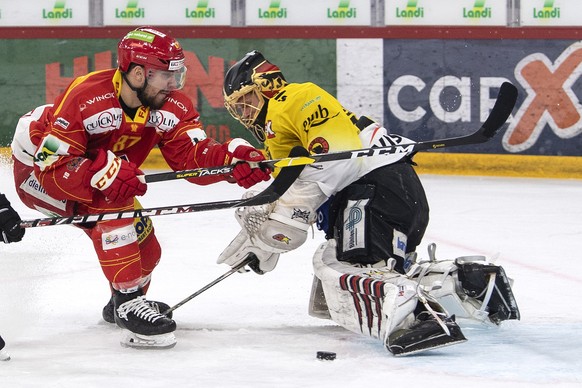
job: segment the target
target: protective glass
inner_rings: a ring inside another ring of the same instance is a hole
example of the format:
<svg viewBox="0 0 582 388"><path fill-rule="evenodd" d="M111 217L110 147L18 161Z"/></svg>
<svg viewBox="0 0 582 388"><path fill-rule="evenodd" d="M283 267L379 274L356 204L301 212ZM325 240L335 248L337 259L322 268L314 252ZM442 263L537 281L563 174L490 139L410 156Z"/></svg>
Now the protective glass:
<svg viewBox="0 0 582 388"><path fill-rule="evenodd" d="M158 89L171 91L174 90L179 90L183 88L185 83L187 69L185 65L179 69L174 71L170 71L157 69L147 69L147 76L148 84Z"/></svg>

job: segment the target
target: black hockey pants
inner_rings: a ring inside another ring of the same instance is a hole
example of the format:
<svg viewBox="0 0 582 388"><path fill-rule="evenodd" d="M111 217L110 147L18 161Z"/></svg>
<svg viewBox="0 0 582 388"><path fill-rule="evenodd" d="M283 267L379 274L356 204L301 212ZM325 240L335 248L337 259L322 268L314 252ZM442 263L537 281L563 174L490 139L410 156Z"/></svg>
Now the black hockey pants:
<svg viewBox="0 0 582 388"><path fill-rule="evenodd" d="M374 264L381 260L396 259L396 270L403 273L403 266L406 253L413 252L422 240L429 221L429 208L424 189L408 157L407 160L376 169L351 184L337 194L331 202L329 216L329 226L326 238L337 238L337 260L358 264Z"/></svg>

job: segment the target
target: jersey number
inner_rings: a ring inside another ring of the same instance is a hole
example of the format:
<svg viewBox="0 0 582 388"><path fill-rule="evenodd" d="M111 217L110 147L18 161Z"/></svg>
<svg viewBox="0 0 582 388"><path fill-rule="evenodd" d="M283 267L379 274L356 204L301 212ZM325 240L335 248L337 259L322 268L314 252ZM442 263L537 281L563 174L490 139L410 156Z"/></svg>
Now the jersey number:
<svg viewBox="0 0 582 388"><path fill-rule="evenodd" d="M123 150L129 148L134 145L140 140L140 136L134 136L122 135L117 141L114 145L112 151L115 152Z"/></svg>

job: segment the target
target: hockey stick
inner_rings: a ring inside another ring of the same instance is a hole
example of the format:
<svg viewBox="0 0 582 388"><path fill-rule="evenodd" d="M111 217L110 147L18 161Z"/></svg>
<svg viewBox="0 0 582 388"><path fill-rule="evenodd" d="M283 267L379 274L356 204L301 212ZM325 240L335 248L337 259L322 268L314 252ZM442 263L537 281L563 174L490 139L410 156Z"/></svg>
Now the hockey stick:
<svg viewBox="0 0 582 388"><path fill-rule="evenodd" d="M172 307L161 313L164 315L168 315L171 312L180 307L192 299L204 292L210 288L228 277L234 273L240 270L255 259L256 259L256 256L248 256L245 260L233 267L227 272L222 275L211 282L186 298Z"/></svg>
<svg viewBox="0 0 582 388"><path fill-rule="evenodd" d="M31 220L24 220L20 222L20 226L24 228L86 223L109 220L147 217L224 209L246 206L251 206L260 205L273 202L279 198L295 181L305 166L300 165L282 170L268 187L253 197L246 199L229 200L203 203L198 203L185 205L161 207L117 212L111 212L98 214L78 215L67 217L62 217L46 218ZM308 155L308 152L303 148L298 146L291 151L290 155Z"/></svg>
<svg viewBox="0 0 582 388"><path fill-rule="evenodd" d="M285 167L311 164L316 163L382 155L399 154L413 154L420 151L438 149L448 147L477 144L485 142L493 138L506 121L514 108L517 98L517 90L515 86L505 81L501 86L497 99L487 119L477 131L465 136L420 142L409 144L390 145L382 147L370 148L311 155L302 157L289 157L281 159L261 161L257 163L258 167L265 168ZM234 165L206 168L149 174L144 176L146 182L153 182L186 178L191 178L208 175L225 174L232 172Z"/></svg>

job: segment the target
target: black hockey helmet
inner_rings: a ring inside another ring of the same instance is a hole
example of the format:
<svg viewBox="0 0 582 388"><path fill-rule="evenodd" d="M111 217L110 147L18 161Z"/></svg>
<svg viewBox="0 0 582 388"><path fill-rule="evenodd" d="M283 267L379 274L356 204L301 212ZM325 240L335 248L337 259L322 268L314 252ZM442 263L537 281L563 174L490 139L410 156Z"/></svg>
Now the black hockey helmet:
<svg viewBox="0 0 582 388"><path fill-rule="evenodd" d="M264 122L268 100L275 96L287 83L279 67L267 61L261 53L255 50L248 53L228 70L225 76L223 90L225 105L230 114L247 128L259 142L264 142L265 138L264 127Z"/></svg>

